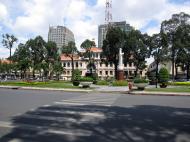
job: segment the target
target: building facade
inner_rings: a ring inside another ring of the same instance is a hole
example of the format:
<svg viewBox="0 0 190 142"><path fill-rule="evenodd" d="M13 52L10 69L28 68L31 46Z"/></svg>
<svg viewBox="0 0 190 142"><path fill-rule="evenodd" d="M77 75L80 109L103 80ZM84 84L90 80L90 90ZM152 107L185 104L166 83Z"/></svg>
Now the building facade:
<svg viewBox="0 0 190 142"><path fill-rule="evenodd" d="M64 46L68 45L68 42L73 41L73 42L75 41L73 32L66 27L64 26L55 26L57 27L51 26L53 27L49 27L48 37L48 41L52 41L56 43L59 50L59 53L61 53L61 49L63 45Z"/></svg>
<svg viewBox="0 0 190 142"><path fill-rule="evenodd" d="M92 48L91 49L92 54L93 53L91 57L93 59L95 67L94 68L93 72L96 72L98 75L99 79L105 79L114 78L115 75L114 64L106 64L102 62L101 57L102 49L100 48L94 47ZM81 75L84 76L85 76L85 74L89 72L89 68L88 67L89 63L89 59L84 57L81 57L77 55L74 58L74 67L75 69L79 69L81 71ZM62 66L63 66L65 70L61 77L64 80L71 80L72 72L71 59L62 54L61 57ZM133 63L128 63L130 64L124 64L124 66L125 78L129 78L129 77L134 75L135 73L136 68ZM145 76L146 72L146 70L142 70L144 71L139 71L139 73L143 76Z"/></svg>
<svg viewBox="0 0 190 142"><path fill-rule="evenodd" d="M108 25L106 24L102 24L104 25L99 25L98 30L98 47L100 47L100 49L103 45L103 41L106 37L107 30L106 30ZM132 28L128 23L127 25L126 21L122 21L120 22L113 22L112 21L111 26L116 27L122 28L120 29L127 32L129 32Z"/></svg>
<svg viewBox="0 0 190 142"><path fill-rule="evenodd" d="M174 67L174 75L176 79L180 79L178 78L184 79L186 76L185 77L186 73L186 72L181 69L183 68L179 67ZM171 77L172 73L172 62L170 61L165 61L167 62L160 63L158 66L158 73L161 68L166 68L168 71ZM148 68L148 72L156 72L156 62L155 61L151 63Z"/></svg>

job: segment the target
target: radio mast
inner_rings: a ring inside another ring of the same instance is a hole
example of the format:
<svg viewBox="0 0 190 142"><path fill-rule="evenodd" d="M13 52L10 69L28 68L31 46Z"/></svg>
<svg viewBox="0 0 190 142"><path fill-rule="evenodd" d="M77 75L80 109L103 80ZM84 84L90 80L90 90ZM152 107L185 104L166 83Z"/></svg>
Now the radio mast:
<svg viewBox="0 0 190 142"><path fill-rule="evenodd" d="M105 17L105 24L110 25L112 21L112 0L106 0L106 4Z"/></svg>

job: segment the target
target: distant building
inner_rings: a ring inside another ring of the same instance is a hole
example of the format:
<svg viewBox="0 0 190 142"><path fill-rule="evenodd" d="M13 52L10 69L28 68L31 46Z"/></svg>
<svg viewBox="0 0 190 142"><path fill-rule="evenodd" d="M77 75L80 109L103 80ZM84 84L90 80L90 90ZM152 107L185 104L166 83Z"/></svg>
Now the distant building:
<svg viewBox="0 0 190 142"><path fill-rule="evenodd" d="M0 57L0 63L5 64L10 64L11 62L11 61L7 59L2 59L4 58L1 59Z"/></svg>
<svg viewBox="0 0 190 142"><path fill-rule="evenodd" d="M103 41L106 37L106 31L107 33L106 29L108 25L106 24L102 24L104 25L99 25L98 30L98 47L100 47L100 49L103 45ZM122 21L120 22L113 22L110 24L114 27L118 27L122 29L121 30L128 32L133 28L128 24L127 25L126 21Z"/></svg>
<svg viewBox="0 0 190 142"><path fill-rule="evenodd" d="M158 73L161 68L166 68L171 76L172 74L172 62L170 61L165 61L167 62L160 63L158 66ZM174 74L176 77L176 79L183 78L185 78L186 72L183 71L181 67L176 67L178 68L174 68ZM156 62L155 61L151 63L148 68L148 72L156 72Z"/></svg>
<svg viewBox="0 0 190 142"><path fill-rule="evenodd" d="M92 46L91 51L92 53L91 58L94 62L93 72L98 74L99 79L105 79L114 78L115 74L114 68L114 64L111 63L107 64L103 63L101 59L102 48L101 50L101 48L93 47ZM75 55L74 58L74 67L75 69L79 69L81 71L81 75L84 76L85 76L85 74L89 72L89 59L86 57L80 57L79 55ZM62 53L61 58L62 66L65 68L64 73L61 75L61 79L66 80L71 80L72 72L72 70L71 59L63 54ZM130 78L128 77L134 76L136 69L133 62L128 64L124 64L125 79L126 78ZM138 72L141 76L145 76L146 74L146 68L145 70L141 70ZM81 53L84 53L86 51L81 51Z"/></svg>
<svg viewBox="0 0 190 142"><path fill-rule="evenodd" d="M60 50L62 47L63 46L68 45L68 42L73 41L73 42L75 41L73 32L66 27L64 26L56 26L58 27L51 26L53 27L49 27L48 37L48 41L52 41L56 43L58 48L59 48L59 54L60 52L61 54L61 50Z"/></svg>

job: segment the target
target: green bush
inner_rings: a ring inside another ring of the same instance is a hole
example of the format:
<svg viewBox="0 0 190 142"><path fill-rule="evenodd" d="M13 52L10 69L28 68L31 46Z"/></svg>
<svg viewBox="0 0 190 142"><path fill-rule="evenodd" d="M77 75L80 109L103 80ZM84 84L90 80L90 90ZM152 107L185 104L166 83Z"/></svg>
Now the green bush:
<svg viewBox="0 0 190 142"><path fill-rule="evenodd" d="M74 80L73 83L74 86L79 86L80 82L81 81Z"/></svg>
<svg viewBox="0 0 190 142"><path fill-rule="evenodd" d="M93 73L92 76L93 80L93 84L97 84L98 80L98 74L97 73Z"/></svg>
<svg viewBox="0 0 190 142"><path fill-rule="evenodd" d="M93 82L93 78L89 77L82 77L81 76L80 81L87 82Z"/></svg>
<svg viewBox="0 0 190 142"><path fill-rule="evenodd" d="M128 86L128 82L126 81L114 81L112 84L112 86Z"/></svg>
<svg viewBox="0 0 190 142"><path fill-rule="evenodd" d="M79 86L81 77L81 73L79 69L75 69L73 72L72 82L74 86Z"/></svg>
<svg viewBox="0 0 190 142"><path fill-rule="evenodd" d="M100 80L102 81L98 81L97 84L98 85L109 85L109 82L108 82L104 80Z"/></svg>
<svg viewBox="0 0 190 142"><path fill-rule="evenodd" d="M170 82L169 85L180 86L190 86L190 82Z"/></svg>
<svg viewBox="0 0 190 142"><path fill-rule="evenodd" d="M169 73L167 69L165 68L161 68L159 72L159 76L158 80L159 78L159 83L167 83L169 80Z"/></svg>
<svg viewBox="0 0 190 142"><path fill-rule="evenodd" d="M72 80L75 81L79 81L81 78L81 74L80 70L76 69L73 71L73 76Z"/></svg>
<svg viewBox="0 0 190 142"><path fill-rule="evenodd" d="M134 81L134 83L148 83L150 81L145 79L141 78L143 79L139 78L135 78Z"/></svg>

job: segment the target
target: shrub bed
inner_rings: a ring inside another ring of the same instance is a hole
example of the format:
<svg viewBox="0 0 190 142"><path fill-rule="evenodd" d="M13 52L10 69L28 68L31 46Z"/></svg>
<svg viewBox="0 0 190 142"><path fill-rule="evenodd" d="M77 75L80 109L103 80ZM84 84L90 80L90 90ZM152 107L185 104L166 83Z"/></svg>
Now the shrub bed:
<svg viewBox="0 0 190 142"><path fill-rule="evenodd" d="M148 83L150 81L145 79L136 78L135 80L134 78L134 83Z"/></svg>
<svg viewBox="0 0 190 142"><path fill-rule="evenodd" d="M190 86L190 82L172 82L168 83L169 85L178 86Z"/></svg>
<svg viewBox="0 0 190 142"><path fill-rule="evenodd" d="M100 80L102 81L98 81L97 84L98 85L109 85L109 82L108 82L104 80Z"/></svg>
<svg viewBox="0 0 190 142"><path fill-rule="evenodd" d="M128 86L128 82L126 81L114 81L112 84L112 86Z"/></svg>
<svg viewBox="0 0 190 142"><path fill-rule="evenodd" d="M89 77L82 77L81 76L80 81L85 82L93 82L93 78Z"/></svg>

